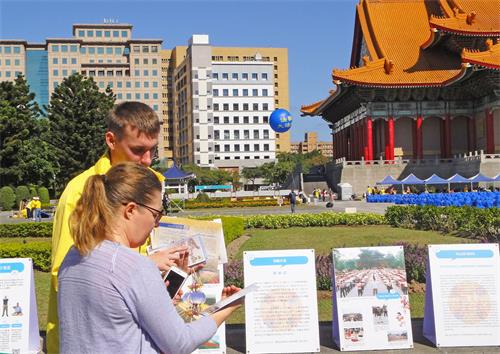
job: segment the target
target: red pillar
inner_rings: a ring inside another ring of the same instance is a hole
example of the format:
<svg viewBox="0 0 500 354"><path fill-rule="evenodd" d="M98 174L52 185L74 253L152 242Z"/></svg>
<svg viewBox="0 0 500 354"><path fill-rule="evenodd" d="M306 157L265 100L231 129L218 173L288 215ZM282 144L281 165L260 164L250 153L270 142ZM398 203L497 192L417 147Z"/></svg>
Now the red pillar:
<svg viewBox="0 0 500 354"><path fill-rule="evenodd" d="M365 158L367 160L373 160L373 126L371 117L367 117L366 119L365 128Z"/></svg>
<svg viewBox="0 0 500 354"><path fill-rule="evenodd" d="M386 155L386 160L393 160L394 158L394 120L392 116L389 116L386 125L386 143L385 147Z"/></svg>
<svg viewBox="0 0 500 354"><path fill-rule="evenodd" d="M357 148L358 154L357 159L360 160L364 155L364 148L363 129L363 121L361 120L362 121L358 121L357 136L358 134L358 150Z"/></svg>
<svg viewBox="0 0 500 354"><path fill-rule="evenodd" d="M416 144L417 152L417 158L419 159L423 159L423 131L422 127L423 123L423 118L422 116L418 116L416 122L416 138L417 146Z"/></svg>
<svg viewBox="0 0 500 354"><path fill-rule="evenodd" d="M486 153L488 154L492 154L495 152L494 131L494 116L492 111L490 110L486 110Z"/></svg>

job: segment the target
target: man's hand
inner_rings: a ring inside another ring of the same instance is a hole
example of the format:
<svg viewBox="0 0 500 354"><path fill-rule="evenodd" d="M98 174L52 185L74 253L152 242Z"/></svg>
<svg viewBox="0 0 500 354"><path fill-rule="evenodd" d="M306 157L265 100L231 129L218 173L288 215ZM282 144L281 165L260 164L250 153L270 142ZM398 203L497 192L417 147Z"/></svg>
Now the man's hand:
<svg viewBox="0 0 500 354"><path fill-rule="evenodd" d="M156 264L160 271L168 271L172 266L176 266L184 270L187 269L187 262L188 248L185 246L178 246L180 247L166 248L158 251L153 254L148 256L152 261ZM181 264L185 264L186 268L183 268Z"/></svg>

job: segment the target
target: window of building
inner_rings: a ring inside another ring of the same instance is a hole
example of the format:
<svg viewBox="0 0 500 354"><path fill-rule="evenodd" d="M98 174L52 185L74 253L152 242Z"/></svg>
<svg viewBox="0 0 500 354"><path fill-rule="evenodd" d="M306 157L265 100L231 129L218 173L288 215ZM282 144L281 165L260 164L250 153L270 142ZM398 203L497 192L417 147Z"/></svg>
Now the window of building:
<svg viewBox="0 0 500 354"><path fill-rule="evenodd" d="M104 31L104 35L106 38L110 38L111 34L111 31Z"/></svg>
<svg viewBox="0 0 500 354"><path fill-rule="evenodd" d="M252 96L258 96L258 89L252 89Z"/></svg>
<svg viewBox="0 0 500 354"><path fill-rule="evenodd" d="M98 73L99 78L100 77L104 77L105 73L104 70L99 70Z"/></svg>
<svg viewBox="0 0 500 354"><path fill-rule="evenodd" d="M134 75L136 76L140 76L140 70L134 70Z"/></svg>
<svg viewBox="0 0 500 354"><path fill-rule="evenodd" d="M234 80L238 80L238 73L232 73L232 79Z"/></svg>
<svg viewBox="0 0 500 354"><path fill-rule="evenodd" d="M248 80L248 73L242 73L242 80Z"/></svg>
<svg viewBox="0 0 500 354"><path fill-rule="evenodd" d="M263 89L262 92L262 96L268 96L268 90L267 89Z"/></svg>
<svg viewBox="0 0 500 354"><path fill-rule="evenodd" d="M135 95L135 99L138 100L140 100L141 96L140 98L140 93L136 93Z"/></svg>
<svg viewBox="0 0 500 354"><path fill-rule="evenodd" d="M87 50L86 51L86 47L80 47L80 54L86 54Z"/></svg>
<svg viewBox="0 0 500 354"><path fill-rule="evenodd" d="M243 134L244 139L250 139L250 135L249 130L245 130L244 129Z"/></svg>
<svg viewBox="0 0 500 354"><path fill-rule="evenodd" d="M224 124L229 124L229 117L228 116L224 116L223 118Z"/></svg>
<svg viewBox="0 0 500 354"><path fill-rule="evenodd" d="M117 88L122 88L122 82L121 81L117 81Z"/></svg>
<svg viewBox="0 0 500 354"><path fill-rule="evenodd" d="M61 52L68 52L68 45L61 45Z"/></svg>
<svg viewBox="0 0 500 354"><path fill-rule="evenodd" d="M244 151L246 152L250 151L250 145L248 144L244 144ZM245 155L245 159L247 159L250 157L246 156Z"/></svg>
<svg viewBox="0 0 500 354"><path fill-rule="evenodd" d="M158 94L157 93L153 93L153 95L152 93L153 99L158 99Z"/></svg>
<svg viewBox="0 0 500 354"><path fill-rule="evenodd" d="M72 65L76 65L77 63L77 59L75 58L71 58L71 63Z"/></svg>
<svg viewBox="0 0 500 354"><path fill-rule="evenodd" d="M58 58L53 58L53 64L58 64Z"/></svg>
<svg viewBox="0 0 500 354"><path fill-rule="evenodd" d="M239 124L239 117L238 116L234 116L233 119L233 123L235 124Z"/></svg>
<svg viewBox="0 0 500 354"><path fill-rule="evenodd" d="M54 69L53 72L53 76L58 76L59 74L58 70L56 69Z"/></svg>
<svg viewBox="0 0 500 354"><path fill-rule="evenodd" d="M85 32L83 30L79 30L78 32L78 36L80 37L84 37L85 36Z"/></svg>
<svg viewBox="0 0 500 354"><path fill-rule="evenodd" d="M219 124L219 117L218 116L214 116L214 124Z"/></svg>
<svg viewBox="0 0 500 354"><path fill-rule="evenodd" d="M252 80L257 80L258 78L258 73L252 73Z"/></svg>
<svg viewBox="0 0 500 354"><path fill-rule="evenodd" d="M219 111L219 104L215 103L214 102L213 108L214 106L214 111Z"/></svg>
<svg viewBox="0 0 500 354"><path fill-rule="evenodd" d="M229 104L223 104L223 110L225 111L229 111Z"/></svg>
<svg viewBox="0 0 500 354"><path fill-rule="evenodd" d="M259 130L253 130L253 138L255 139L259 139Z"/></svg>
<svg viewBox="0 0 500 354"><path fill-rule="evenodd" d="M230 150L230 145L229 144L225 144L224 146L224 150L225 152L229 152Z"/></svg>
<svg viewBox="0 0 500 354"><path fill-rule="evenodd" d="M149 53L149 46L142 46L142 52L145 53Z"/></svg>
<svg viewBox="0 0 500 354"><path fill-rule="evenodd" d="M111 55L113 54L113 48L111 47L106 47L106 54Z"/></svg>
<svg viewBox="0 0 500 354"><path fill-rule="evenodd" d="M102 54L100 55L104 54L104 47L97 47L97 54Z"/></svg>
<svg viewBox="0 0 500 354"><path fill-rule="evenodd" d="M269 151L269 144L264 144L263 147L263 151Z"/></svg>
<svg viewBox="0 0 500 354"><path fill-rule="evenodd" d="M254 151L260 151L260 147L259 144L254 144ZM258 158L258 156L255 157Z"/></svg>
<svg viewBox="0 0 500 354"><path fill-rule="evenodd" d="M153 53L157 53L158 51L158 46L152 46L151 49L152 54Z"/></svg>
<svg viewBox="0 0 500 354"><path fill-rule="evenodd" d="M269 110L268 103L263 103L262 110L266 111Z"/></svg>
<svg viewBox="0 0 500 354"><path fill-rule="evenodd" d="M140 53L140 46L133 46L133 52L136 53Z"/></svg>
<svg viewBox="0 0 500 354"><path fill-rule="evenodd" d="M116 72L116 76L120 77L123 76L123 71L121 70L117 70Z"/></svg>
<svg viewBox="0 0 500 354"><path fill-rule="evenodd" d="M238 89L233 89L232 92L233 97L234 96L238 96Z"/></svg>
<svg viewBox="0 0 500 354"><path fill-rule="evenodd" d="M148 70L143 70L143 72L144 76L148 76L149 73Z"/></svg>
<svg viewBox="0 0 500 354"><path fill-rule="evenodd" d="M119 31L113 31L113 37L117 38L118 36L119 38Z"/></svg>
<svg viewBox="0 0 500 354"><path fill-rule="evenodd" d="M121 31L121 36L125 38L127 37L127 31Z"/></svg>
<svg viewBox="0 0 500 354"><path fill-rule="evenodd" d="M104 86L104 82L100 81L98 84L99 88L102 88L103 90Z"/></svg>
<svg viewBox="0 0 500 354"><path fill-rule="evenodd" d="M95 71L94 70L90 70L89 73L89 77L94 77L95 75Z"/></svg>
<svg viewBox="0 0 500 354"><path fill-rule="evenodd" d="M111 77L113 76L113 70L107 70L106 75L106 76Z"/></svg>
<svg viewBox="0 0 500 354"><path fill-rule="evenodd" d="M62 71L62 75L65 77L68 76L68 72L67 69L63 69Z"/></svg>
<svg viewBox="0 0 500 354"><path fill-rule="evenodd" d="M259 122L259 117L257 116L253 116L253 122L254 124L258 124Z"/></svg>
<svg viewBox="0 0 500 354"><path fill-rule="evenodd" d="M222 73L222 79L224 80L228 80L229 76L228 73Z"/></svg>
<svg viewBox="0 0 500 354"><path fill-rule="evenodd" d="M244 103L243 105L243 109L244 111L248 111L249 109L249 104L248 103Z"/></svg>
<svg viewBox="0 0 500 354"><path fill-rule="evenodd" d="M158 82L154 81L152 82L153 88L157 88L158 86Z"/></svg>
<svg viewBox="0 0 500 354"><path fill-rule="evenodd" d="M269 130L264 130L263 133L263 138L265 139L269 139Z"/></svg>
<svg viewBox="0 0 500 354"><path fill-rule="evenodd" d="M55 90L58 86L58 82L56 81L57 82L53 82L53 87Z"/></svg>
<svg viewBox="0 0 500 354"><path fill-rule="evenodd" d="M88 30L87 33L87 37L94 37L94 31L92 30Z"/></svg>
<svg viewBox="0 0 500 354"><path fill-rule="evenodd" d="M70 52L75 53L79 52L78 51L78 46L76 45L71 45L70 48Z"/></svg>
<svg viewBox="0 0 500 354"><path fill-rule="evenodd" d="M239 130L234 130L233 133L234 139L239 140L237 139L241 139L240 138Z"/></svg>
<svg viewBox="0 0 500 354"><path fill-rule="evenodd" d="M216 130L215 132L214 130L214 139L219 140L220 138L220 131ZM216 150L217 152L217 149Z"/></svg>
<svg viewBox="0 0 500 354"><path fill-rule="evenodd" d="M65 65L67 64L67 58L62 58L62 64Z"/></svg>
<svg viewBox="0 0 500 354"><path fill-rule="evenodd" d="M242 92L243 90L242 95L244 96L248 96L248 89L243 89Z"/></svg>
<svg viewBox="0 0 500 354"><path fill-rule="evenodd" d="M244 116L243 118L243 122L244 124L248 124L249 122L249 117L248 116Z"/></svg>
<svg viewBox="0 0 500 354"><path fill-rule="evenodd" d="M218 80L218 73L213 73L212 76L213 79Z"/></svg>
<svg viewBox="0 0 500 354"><path fill-rule="evenodd" d="M89 47L88 50L89 48L88 52L89 50L89 54L95 54L96 48L94 47Z"/></svg>
<svg viewBox="0 0 500 354"><path fill-rule="evenodd" d="M214 145L214 150L215 152L219 152L220 150L220 146L218 145ZM215 157L215 159L219 159L219 157Z"/></svg>
<svg viewBox="0 0 500 354"><path fill-rule="evenodd" d="M96 33L96 37L102 37L102 31L101 30L97 30Z"/></svg>
<svg viewBox="0 0 500 354"><path fill-rule="evenodd" d="M52 52L59 52L59 45L52 45L51 48L52 48ZM5 47L5 52L7 55L10 51L10 47ZM9 52L7 51L9 48Z"/></svg>
<svg viewBox="0 0 500 354"><path fill-rule="evenodd" d="M135 81L135 88L140 88L141 87L140 82L141 81Z"/></svg>
<svg viewBox="0 0 500 354"><path fill-rule="evenodd" d="M263 80L267 80L268 78L268 74L266 73L262 73L261 76Z"/></svg>
<svg viewBox="0 0 500 354"><path fill-rule="evenodd" d="M128 81L126 83L126 88L131 88L131 83L132 82Z"/></svg>
<svg viewBox="0 0 500 354"><path fill-rule="evenodd" d="M126 99L129 100L133 97L132 96L131 93L126 93Z"/></svg>
<svg viewBox="0 0 500 354"><path fill-rule="evenodd" d="M143 87L145 88L149 88L149 82L147 81L143 83Z"/></svg>
<svg viewBox="0 0 500 354"><path fill-rule="evenodd" d="M253 103L252 108L253 106L253 111L258 111L258 103Z"/></svg>
<svg viewBox="0 0 500 354"><path fill-rule="evenodd" d="M118 93L117 95L117 99L122 99L123 97L122 93Z"/></svg>
<svg viewBox="0 0 500 354"><path fill-rule="evenodd" d="M223 96L229 96L229 90L227 89L223 89Z"/></svg>
<svg viewBox="0 0 500 354"><path fill-rule="evenodd" d="M144 93L144 99L149 99L149 93Z"/></svg>
<svg viewBox="0 0 500 354"><path fill-rule="evenodd" d="M152 71L152 76L157 76L158 74L157 70L155 69L153 70Z"/></svg>
<svg viewBox="0 0 500 354"><path fill-rule="evenodd" d="M233 109L234 111L238 111L239 109L239 104L238 103L234 103L233 105Z"/></svg>
<svg viewBox="0 0 500 354"><path fill-rule="evenodd" d="M213 89L213 96L217 97L218 95L219 97L219 90L217 89Z"/></svg>
<svg viewBox="0 0 500 354"><path fill-rule="evenodd" d="M240 145L236 144L235 146L234 144L234 151L239 152L240 150ZM235 158L238 159L239 159L239 155L238 157Z"/></svg>

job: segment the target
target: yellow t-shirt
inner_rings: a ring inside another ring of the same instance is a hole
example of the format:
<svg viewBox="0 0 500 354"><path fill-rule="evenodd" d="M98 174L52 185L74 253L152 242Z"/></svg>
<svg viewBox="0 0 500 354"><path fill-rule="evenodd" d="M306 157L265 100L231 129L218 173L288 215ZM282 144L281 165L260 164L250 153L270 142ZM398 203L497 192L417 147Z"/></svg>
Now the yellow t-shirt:
<svg viewBox="0 0 500 354"><path fill-rule="evenodd" d="M51 279L46 337L47 349L47 353L59 353L59 344L58 321L57 302L58 270L66 255L73 244L73 240L70 234L69 225L69 217L75 208L77 202L81 196L85 183L90 176L100 174L105 174L111 167L109 156L105 155L98 160L95 165L91 167L74 178L69 182L59 200L56 211L53 224L52 243L52 256ZM159 173L152 170L157 176L162 183L165 178ZM146 244L142 247L138 251L145 254Z"/></svg>

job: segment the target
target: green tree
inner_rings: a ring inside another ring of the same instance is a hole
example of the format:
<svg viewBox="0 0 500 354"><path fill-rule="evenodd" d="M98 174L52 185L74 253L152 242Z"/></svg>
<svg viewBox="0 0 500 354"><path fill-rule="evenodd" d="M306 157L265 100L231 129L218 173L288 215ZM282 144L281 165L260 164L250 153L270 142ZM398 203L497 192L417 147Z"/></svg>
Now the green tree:
<svg viewBox="0 0 500 354"><path fill-rule="evenodd" d="M30 195L29 190L27 186L18 186L15 191L16 199L16 204L18 204L24 199L30 199Z"/></svg>
<svg viewBox="0 0 500 354"><path fill-rule="evenodd" d="M241 172L241 174L246 180L251 182L253 186L254 185L257 178L262 178L264 177L263 170L259 167L244 167Z"/></svg>
<svg viewBox="0 0 500 354"><path fill-rule="evenodd" d="M39 188L38 189L38 195L39 193L40 200L43 205L48 204L50 203L50 199L48 189L45 187L41 187Z"/></svg>
<svg viewBox="0 0 500 354"><path fill-rule="evenodd" d="M0 188L0 207L4 210L11 210L13 206L14 206L16 201L16 197L14 191L11 187L7 186Z"/></svg>
<svg viewBox="0 0 500 354"><path fill-rule="evenodd" d="M182 166L182 170L186 172L193 173L197 176L195 179L190 180L188 185L193 188L196 185L215 185L224 184L232 182L233 178L232 174L228 171L217 169L211 169L207 167L200 167L196 165L192 164L187 164Z"/></svg>
<svg viewBox="0 0 500 354"><path fill-rule="evenodd" d="M62 82L54 91L51 97L50 104L46 111L49 122L49 128L46 141L54 145L56 149L56 159L59 169L57 176L58 188L62 188L70 179L82 171L92 166L105 151L104 136L106 128L107 116L114 104L115 98L109 86L105 92L100 92L96 84L91 78L87 79L78 73L65 78Z"/></svg>

